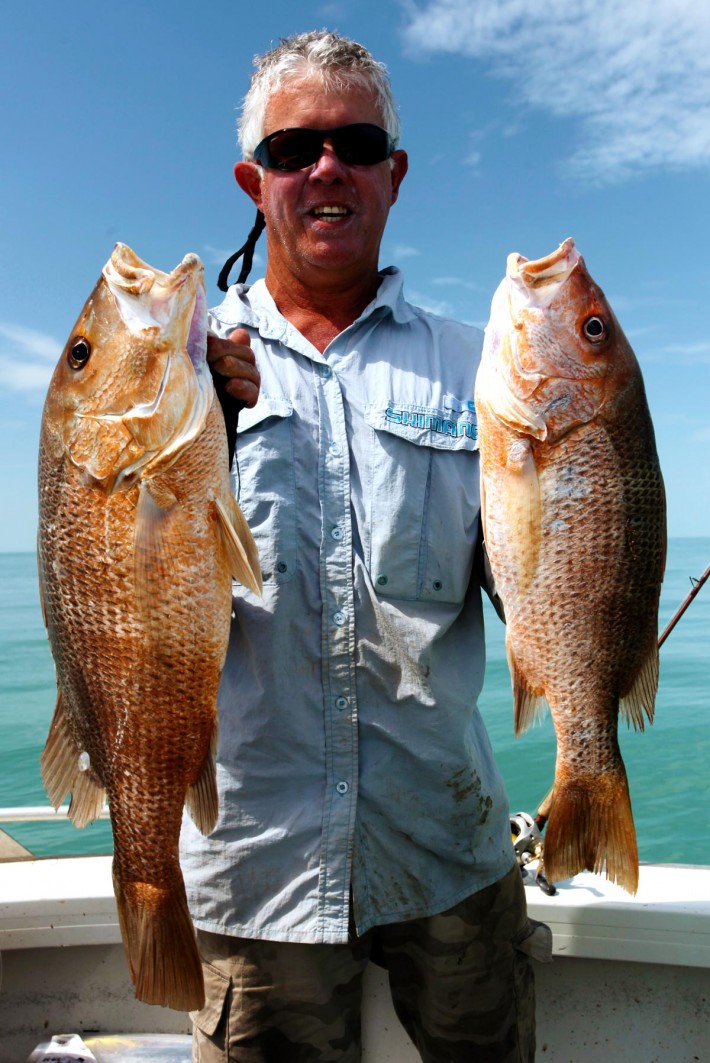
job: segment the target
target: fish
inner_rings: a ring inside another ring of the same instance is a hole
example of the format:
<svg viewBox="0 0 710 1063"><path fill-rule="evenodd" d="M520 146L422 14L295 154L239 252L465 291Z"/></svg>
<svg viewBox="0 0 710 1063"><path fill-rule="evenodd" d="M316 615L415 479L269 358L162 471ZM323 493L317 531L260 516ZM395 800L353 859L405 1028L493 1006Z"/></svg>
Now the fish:
<svg viewBox="0 0 710 1063"><path fill-rule="evenodd" d="M204 1005L203 975L178 857L179 836L184 805L203 834L212 831L218 814L215 760L217 737L217 691L229 640L232 576L259 594L262 580L254 541L230 488L226 429L206 360L207 316L203 266L197 254L188 254L170 274L148 266L128 245L117 243L79 316L53 373L43 409L39 447L38 565L41 603L57 677L57 701L40 761L44 786L55 809L70 792L69 816L80 829L97 817L107 799L113 834L113 881L122 938L137 999L187 1012Z"/></svg>
<svg viewBox="0 0 710 1063"><path fill-rule="evenodd" d="M516 253L508 256L506 274L494 295L475 386L480 455L483 536L497 595L505 613L507 655L513 691L515 732L518 736L549 706L557 739L554 785L540 812L547 816L543 854L544 874L552 883L590 869L634 894L638 886L638 850L627 776L618 741L619 711L636 730L653 721L659 673L658 604L666 557L665 492L641 370L634 353L601 288L595 283L571 237L550 254L535 261Z"/></svg>

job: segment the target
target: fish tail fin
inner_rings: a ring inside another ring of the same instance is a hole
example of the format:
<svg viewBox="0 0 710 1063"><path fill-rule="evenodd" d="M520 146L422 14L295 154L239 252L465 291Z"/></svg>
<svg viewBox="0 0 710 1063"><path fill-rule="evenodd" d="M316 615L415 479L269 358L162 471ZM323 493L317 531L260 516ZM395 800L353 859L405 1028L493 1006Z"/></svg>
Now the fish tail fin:
<svg viewBox="0 0 710 1063"><path fill-rule="evenodd" d="M201 963L182 881L172 888L163 888L144 882L123 883L114 874L114 885L120 926L131 977L137 998L148 1003L161 1005L181 1011L200 1010L204 1004L204 983Z"/></svg>
<svg viewBox="0 0 710 1063"><path fill-rule="evenodd" d="M555 782L549 820L546 828L543 855L545 876L552 882L568 878L584 869L599 873L606 867L606 877L633 894L638 889L638 852L625 767L621 764L612 770L594 778Z"/></svg>
<svg viewBox="0 0 710 1063"><path fill-rule="evenodd" d="M80 764L80 750L72 738L67 721L66 705L63 695L59 690L56 706L45 745L40 757L41 776L50 802L57 810L67 793L71 791L69 817L77 828L83 828L99 816L103 805L105 795L103 786L99 778L91 768L83 770Z"/></svg>

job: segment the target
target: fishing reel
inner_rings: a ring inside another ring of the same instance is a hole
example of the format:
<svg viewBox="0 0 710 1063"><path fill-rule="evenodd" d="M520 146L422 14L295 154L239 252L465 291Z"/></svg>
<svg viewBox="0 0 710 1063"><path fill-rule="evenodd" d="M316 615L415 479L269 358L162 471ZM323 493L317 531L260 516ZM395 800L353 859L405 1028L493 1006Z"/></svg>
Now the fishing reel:
<svg viewBox="0 0 710 1063"><path fill-rule="evenodd" d="M510 816L511 835L516 858L524 877L530 874L526 865L534 861L539 862L535 874L535 882L547 895L552 896L556 894L556 887L547 880L543 872L543 855L544 841L538 825L532 816L524 812L519 812Z"/></svg>

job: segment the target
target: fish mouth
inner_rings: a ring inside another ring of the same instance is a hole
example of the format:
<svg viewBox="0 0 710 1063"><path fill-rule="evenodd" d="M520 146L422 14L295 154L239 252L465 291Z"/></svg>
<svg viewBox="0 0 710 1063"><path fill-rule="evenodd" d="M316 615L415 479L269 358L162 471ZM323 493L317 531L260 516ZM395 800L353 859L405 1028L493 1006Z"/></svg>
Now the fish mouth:
<svg viewBox="0 0 710 1063"><path fill-rule="evenodd" d="M516 311L531 307L544 307L550 303L581 260L581 256L575 247L573 238L567 238L551 254L536 260L530 260L517 253L513 253L508 256L506 274L510 282L511 306Z"/></svg>
<svg viewBox="0 0 710 1063"><path fill-rule="evenodd" d="M181 349L186 349L196 370L205 362L207 342L207 309L203 278L204 267L198 255L190 252L169 274L147 264L129 246L118 242L103 270L103 276L114 298L122 320L131 333L139 333L149 328L158 329L160 334L171 335L174 344Z"/></svg>

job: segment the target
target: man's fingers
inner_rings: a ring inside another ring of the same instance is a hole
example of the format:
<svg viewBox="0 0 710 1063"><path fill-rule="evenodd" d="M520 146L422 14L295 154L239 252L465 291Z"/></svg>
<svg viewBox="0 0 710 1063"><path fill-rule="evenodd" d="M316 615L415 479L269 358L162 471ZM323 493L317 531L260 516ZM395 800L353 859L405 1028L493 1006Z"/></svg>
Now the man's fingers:
<svg viewBox="0 0 710 1063"><path fill-rule="evenodd" d="M256 365L254 353L250 345L249 333L243 329L236 329L225 339L208 334L207 359L211 369L216 373L225 378L225 389L229 395L250 407L255 405L258 398L260 383L260 376Z"/></svg>

